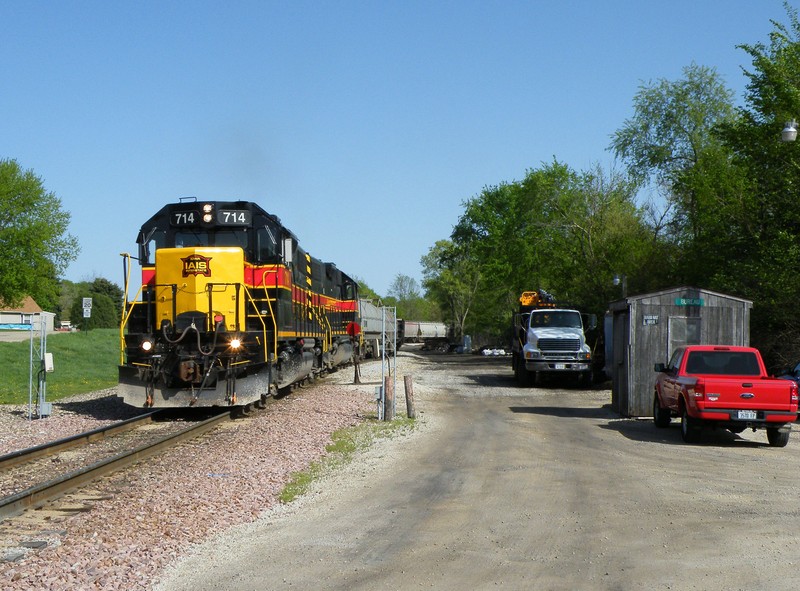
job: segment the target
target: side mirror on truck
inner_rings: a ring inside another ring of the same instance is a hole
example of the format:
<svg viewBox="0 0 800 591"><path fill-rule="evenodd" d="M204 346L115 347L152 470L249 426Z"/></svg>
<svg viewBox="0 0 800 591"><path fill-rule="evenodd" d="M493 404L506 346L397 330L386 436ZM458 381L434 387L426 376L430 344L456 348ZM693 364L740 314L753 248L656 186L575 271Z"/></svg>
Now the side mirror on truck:
<svg viewBox="0 0 800 591"><path fill-rule="evenodd" d="M654 368L655 372L662 372L666 371L666 365L663 363L655 363Z"/></svg>

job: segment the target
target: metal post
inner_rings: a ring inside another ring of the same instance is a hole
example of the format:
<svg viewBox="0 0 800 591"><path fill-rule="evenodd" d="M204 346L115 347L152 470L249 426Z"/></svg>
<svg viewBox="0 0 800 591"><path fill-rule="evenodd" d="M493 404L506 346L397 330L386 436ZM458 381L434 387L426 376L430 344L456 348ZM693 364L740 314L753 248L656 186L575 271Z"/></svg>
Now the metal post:
<svg viewBox="0 0 800 591"><path fill-rule="evenodd" d="M396 393L396 388L397 366L396 368L397 358L397 349L396 345L397 329L397 308L392 306L392 320L394 327L393 337L392 360L391 359L392 369L393 391ZM395 414L396 406L396 394L393 400L393 415Z"/></svg>
<svg viewBox="0 0 800 591"><path fill-rule="evenodd" d="M33 324L30 325L30 341L29 364L29 394L28 415L28 419L32 421L33 409L33 376L34 366L33 362L34 356L34 347Z"/></svg>
<svg viewBox="0 0 800 591"><path fill-rule="evenodd" d="M390 371L392 380L391 387L393 392L396 391L396 377L397 371L396 367L397 349L397 332L396 307L381 306L381 371L382 397L381 404L385 403L385 392L387 385L384 363L385 360ZM392 315L394 327L393 346L393 352L392 359L389 360L386 353L387 349L387 311L392 311ZM392 407L389 414L393 417L396 411L396 397L392 397Z"/></svg>
<svg viewBox="0 0 800 591"><path fill-rule="evenodd" d="M32 315L39 320L39 329L38 346L36 345L34 336L35 322L31 323L30 353L29 366L29 404L28 415L29 421L33 416L33 399L34 387L36 391L37 418L43 418L51 414L52 404L46 401L46 393L47 321L47 317L55 317L55 313L43 312ZM36 375L36 380L34 383L34 371Z"/></svg>
<svg viewBox="0 0 800 591"><path fill-rule="evenodd" d="M386 307L382 305L381 310L381 375L381 385L385 384L385 375L384 364L383 362L385 358L385 321Z"/></svg>

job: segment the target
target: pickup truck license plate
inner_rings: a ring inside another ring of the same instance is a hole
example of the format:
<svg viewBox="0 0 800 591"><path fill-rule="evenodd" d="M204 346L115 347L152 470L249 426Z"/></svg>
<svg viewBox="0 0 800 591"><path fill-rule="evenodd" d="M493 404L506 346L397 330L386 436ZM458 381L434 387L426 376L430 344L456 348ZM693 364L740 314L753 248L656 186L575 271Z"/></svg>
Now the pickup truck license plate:
<svg viewBox="0 0 800 591"><path fill-rule="evenodd" d="M737 413L737 418L745 420L753 420L757 418L757 414L756 411L750 410L739 410Z"/></svg>
<svg viewBox="0 0 800 591"><path fill-rule="evenodd" d="M558 370L562 370L566 369L566 364L555 364L555 369Z"/></svg>

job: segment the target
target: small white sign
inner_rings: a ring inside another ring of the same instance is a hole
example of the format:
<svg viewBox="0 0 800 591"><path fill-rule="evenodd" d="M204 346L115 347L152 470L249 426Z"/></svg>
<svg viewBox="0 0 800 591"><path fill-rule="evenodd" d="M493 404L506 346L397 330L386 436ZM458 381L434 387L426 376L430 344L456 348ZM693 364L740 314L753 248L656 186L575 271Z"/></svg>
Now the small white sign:
<svg viewBox="0 0 800 591"><path fill-rule="evenodd" d="M86 318L90 318L91 316L91 308L84 308L83 311L83 317Z"/></svg>
<svg viewBox="0 0 800 591"><path fill-rule="evenodd" d="M92 299L93 298L90 297L86 298L82 298L83 308L86 309L91 309L92 307Z"/></svg>

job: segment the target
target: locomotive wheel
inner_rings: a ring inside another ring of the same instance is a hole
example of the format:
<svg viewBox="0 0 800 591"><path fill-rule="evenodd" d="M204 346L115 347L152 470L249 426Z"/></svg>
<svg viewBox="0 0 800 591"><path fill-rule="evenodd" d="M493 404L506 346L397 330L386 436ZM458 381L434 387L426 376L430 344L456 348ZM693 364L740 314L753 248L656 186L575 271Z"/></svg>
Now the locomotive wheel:
<svg viewBox="0 0 800 591"><path fill-rule="evenodd" d="M294 389L294 385L292 384L293 385L286 386L282 388L278 388L275 394L275 398L279 399L284 397L290 394Z"/></svg>
<svg viewBox="0 0 800 591"><path fill-rule="evenodd" d="M247 417L253 414L254 409L252 404L248 404L242 406L236 407L233 412L234 418L240 418Z"/></svg>

